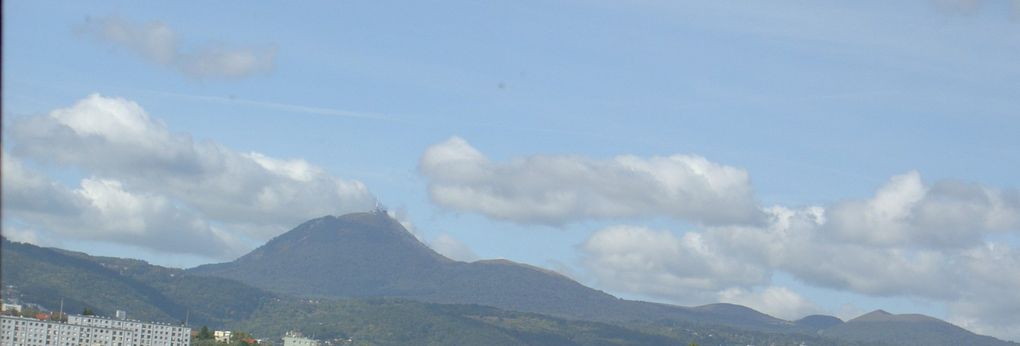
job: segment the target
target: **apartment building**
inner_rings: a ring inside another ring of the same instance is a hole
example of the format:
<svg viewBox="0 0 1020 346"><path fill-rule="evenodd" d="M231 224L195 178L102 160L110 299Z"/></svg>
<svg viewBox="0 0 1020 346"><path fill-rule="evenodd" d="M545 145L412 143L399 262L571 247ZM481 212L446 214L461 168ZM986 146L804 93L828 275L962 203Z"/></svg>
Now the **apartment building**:
<svg viewBox="0 0 1020 346"><path fill-rule="evenodd" d="M102 346L190 346L190 328L157 323L147 323L122 319L114 319L95 316L69 315L67 322L63 322L11 316L0 316L0 344L15 346L91 345Z"/></svg>

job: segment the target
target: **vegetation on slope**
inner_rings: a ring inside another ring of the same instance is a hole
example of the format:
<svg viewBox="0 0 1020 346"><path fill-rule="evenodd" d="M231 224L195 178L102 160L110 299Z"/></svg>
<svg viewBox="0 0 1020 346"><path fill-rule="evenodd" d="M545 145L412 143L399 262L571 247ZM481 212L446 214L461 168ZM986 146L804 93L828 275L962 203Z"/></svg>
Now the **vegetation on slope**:
<svg viewBox="0 0 1020 346"><path fill-rule="evenodd" d="M743 345L752 344L799 345L802 341L812 345L846 345L839 342L818 337L742 331L726 327L704 329L691 325L646 325L624 326L595 322L570 320L529 313L513 312L477 305L437 304L387 298L367 299L315 300L283 300L266 305L247 320L230 325L234 329L254 331L257 337L276 339L291 329L319 339L346 341L356 345L683 345L693 342L704 345Z"/></svg>
<svg viewBox="0 0 1020 346"><path fill-rule="evenodd" d="M151 265L143 261L89 256L85 254L13 242L3 239L0 245L0 284L15 286L22 300L57 310L63 300L65 312L79 312L87 308L99 315L112 316L116 310L126 310L132 319L173 323L182 323L188 318L192 324L222 325L226 322L245 318L267 301L275 299L275 295L232 280L189 275L182 270Z"/></svg>

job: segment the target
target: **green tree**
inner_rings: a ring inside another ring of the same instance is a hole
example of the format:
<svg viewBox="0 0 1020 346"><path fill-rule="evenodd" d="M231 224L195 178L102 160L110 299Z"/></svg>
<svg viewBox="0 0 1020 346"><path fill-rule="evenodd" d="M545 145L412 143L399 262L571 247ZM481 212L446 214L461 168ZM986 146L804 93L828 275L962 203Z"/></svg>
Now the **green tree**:
<svg viewBox="0 0 1020 346"><path fill-rule="evenodd" d="M82 315L89 316L94 315L94 312L89 308L87 307L83 309Z"/></svg>
<svg viewBox="0 0 1020 346"><path fill-rule="evenodd" d="M198 334L197 337L200 340L205 340L212 339L213 337L212 333L209 331L208 327L203 325Z"/></svg>
<svg viewBox="0 0 1020 346"><path fill-rule="evenodd" d="M51 320L56 321L66 322L67 320L67 315L66 313L62 313L56 312L58 313L52 313L50 317Z"/></svg>
<svg viewBox="0 0 1020 346"><path fill-rule="evenodd" d="M41 311L32 307L26 306L21 309L20 316L23 317L30 317L28 318L34 317L37 313L41 312Z"/></svg>

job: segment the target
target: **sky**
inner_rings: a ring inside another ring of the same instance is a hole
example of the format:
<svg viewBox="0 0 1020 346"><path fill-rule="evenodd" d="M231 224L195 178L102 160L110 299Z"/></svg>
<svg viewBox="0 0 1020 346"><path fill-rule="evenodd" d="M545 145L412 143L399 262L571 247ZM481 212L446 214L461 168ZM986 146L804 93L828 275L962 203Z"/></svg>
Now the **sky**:
<svg viewBox="0 0 1020 346"><path fill-rule="evenodd" d="M303 2L300 6L270 2L98 2L4 1L3 6L2 234L12 240L181 267L231 260L308 219L384 207L422 241L442 254L463 261L503 258L551 269L619 297L686 305L732 301L789 320L820 312L848 319L875 309L935 316L980 333L1020 342L1020 136L1020 1L941 0L825 2L783 1Z"/></svg>

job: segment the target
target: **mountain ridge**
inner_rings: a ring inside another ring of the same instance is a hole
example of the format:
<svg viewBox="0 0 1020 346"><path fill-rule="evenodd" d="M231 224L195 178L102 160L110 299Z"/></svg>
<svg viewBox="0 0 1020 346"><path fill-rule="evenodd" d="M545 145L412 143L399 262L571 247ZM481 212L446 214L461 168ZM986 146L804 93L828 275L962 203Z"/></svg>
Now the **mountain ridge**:
<svg viewBox="0 0 1020 346"><path fill-rule="evenodd" d="M507 260L484 260L467 263L448 259L422 244L396 221L381 211L324 217L306 222L292 231L274 238L258 249L236 261L193 268L188 271L200 275L221 276L256 285L267 280L259 275L269 275L279 281L293 280L302 284L289 286L279 292L298 296L347 297L391 297L447 304L479 304L508 310L542 314L564 318L615 323L642 322L668 325L674 321L707 325L720 325L749 330L841 336L849 340L863 340L870 343L897 342L894 334L873 333L879 338L854 338L894 323L893 329L911 330L921 322L939 321L931 332L945 332L957 340L995 341L989 345L1018 345L972 334L958 333L963 329L931 317L919 318L913 314L875 327L860 321L843 321L830 316L794 321L782 320L743 306L731 304L711 304L695 307L686 307L650 302L625 300L583 285L559 273ZM266 268L286 262L278 259L287 255L277 249L305 249L300 265ZM356 235L351 237L317 238L312 246L300 247L303 234L330 235ZM343 269L314 279L302 279L310 273L326 272ZM395 271L383 270L372 266L375 262L365 259L376 259ZM350 278L370 277L375 280L346 280ZM274 291L281 288L277 285L262 287ZM405 264L415 266L415 270L406 272ZM389 238L393 243L380 243ZM350 267L348 261L359 265ZM318 280L331 277L337 280Z"/></svg>

